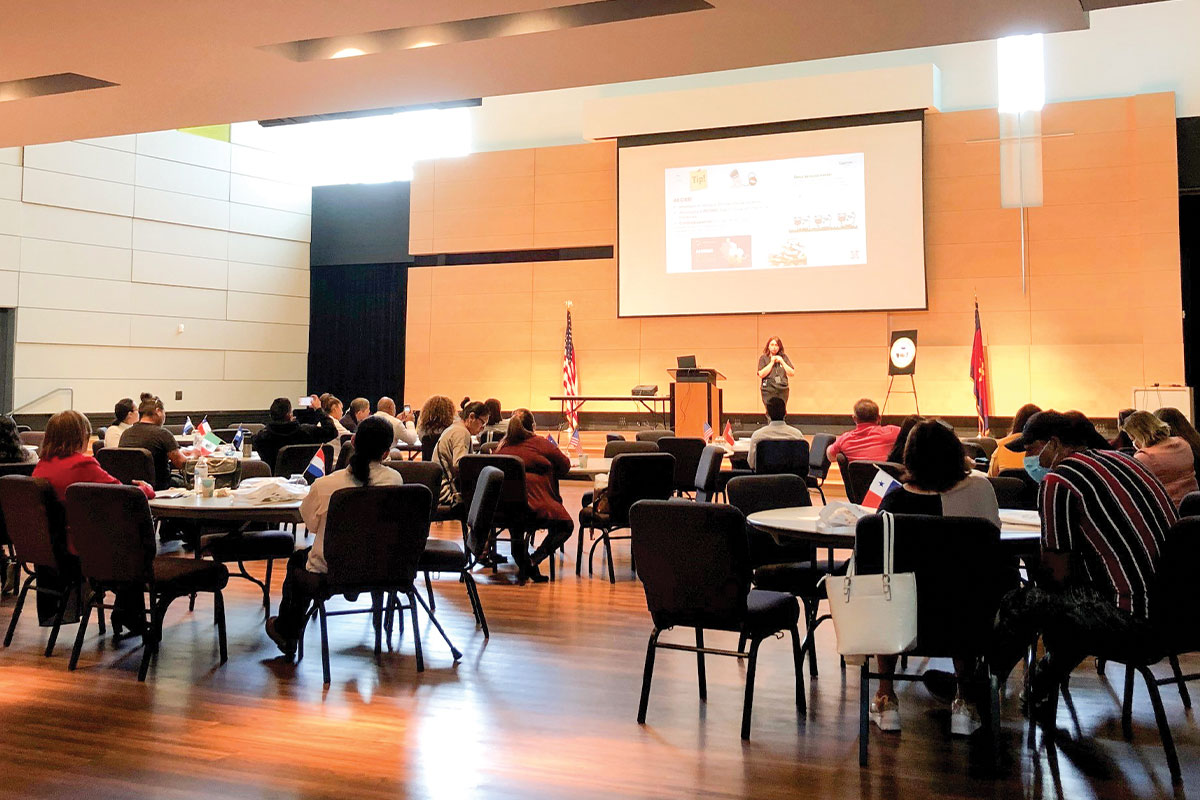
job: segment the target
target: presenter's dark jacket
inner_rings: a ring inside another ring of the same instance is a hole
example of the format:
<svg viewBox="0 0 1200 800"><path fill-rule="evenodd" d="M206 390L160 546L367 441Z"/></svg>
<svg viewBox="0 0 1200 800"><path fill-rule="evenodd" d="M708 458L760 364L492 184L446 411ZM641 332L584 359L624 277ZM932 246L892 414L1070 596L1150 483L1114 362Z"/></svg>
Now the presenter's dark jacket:
<svg viewBox="0 0 1200 800"><path fill-rule="evenodd" d="M771 371L766 377L761 379L761 388L764 393L781 392L788 389L789 385L788 376L782 365L774 364ZM758 363L758 370L762 370L772 358L769 354L761 354ZM779 354L785 363L794 369L794 365L786 354Z"/></svg>
<svg viewBox="0 0 1200 800"><path fill-rule="evenodd" d="M571 516L563 505L558 485L558 479L566 476L570 470L570 460L557 446L542 436L536 435L515 445L505 445L498 449L497 454L516 456L523 461L526 472L526 491L528 503L535 519L543 521L571 521Z"/></svg>

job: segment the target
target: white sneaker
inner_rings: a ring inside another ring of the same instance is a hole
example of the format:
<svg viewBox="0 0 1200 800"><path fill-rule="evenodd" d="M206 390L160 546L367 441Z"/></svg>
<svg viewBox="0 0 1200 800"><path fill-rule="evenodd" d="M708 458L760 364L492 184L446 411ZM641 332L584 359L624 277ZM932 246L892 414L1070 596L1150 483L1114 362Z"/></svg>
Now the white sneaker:
<svg viewBox="0 0 1200 800"><path fill-rule="evenodd" d="M900 715L896 698L884 696L876 696L870 704L869 715L870 721L883 732L898 732L901 730Z"/></svg>
<svg viewBox="0 0 1200 800"><path fill-rule="evenodd" d="M981 722L978 714L973 707L961 698L956 698L951 705L951 734L957 736L970 736L981 727Z"/></svg>

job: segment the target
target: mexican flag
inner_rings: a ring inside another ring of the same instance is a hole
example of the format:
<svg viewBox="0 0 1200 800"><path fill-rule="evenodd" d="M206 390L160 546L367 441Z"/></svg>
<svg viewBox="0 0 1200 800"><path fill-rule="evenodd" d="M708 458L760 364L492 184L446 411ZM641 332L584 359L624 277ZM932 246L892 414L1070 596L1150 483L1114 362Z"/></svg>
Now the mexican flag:
<svg viewBox="0 0 1200 800"><path fill-rule="evenodd" d="M202 421L196 428L196 433L200 436L199 441L199 445L205 453L214 453L224 442L214 434L205 417Z"/></svg>

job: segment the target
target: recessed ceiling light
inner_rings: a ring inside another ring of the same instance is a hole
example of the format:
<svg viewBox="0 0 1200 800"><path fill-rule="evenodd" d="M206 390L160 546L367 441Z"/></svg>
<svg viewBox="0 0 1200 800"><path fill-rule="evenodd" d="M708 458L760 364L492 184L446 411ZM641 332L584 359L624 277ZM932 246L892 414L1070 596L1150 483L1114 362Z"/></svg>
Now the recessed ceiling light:
<svg viewBox="0 0 1200 800"><path fill-rule="evenodd" d="M364 50L352 47L348 47L337 51L329 57L333 59L336 59L361 56L367 54Z"/></svg>
<svg viewBox="0 0 1200 800"><path fill-rule="evenodd" d="M432 41L420 41L410 45L409 44L409 49L413 49L431 47L436 45L439 43Z"/></svg>

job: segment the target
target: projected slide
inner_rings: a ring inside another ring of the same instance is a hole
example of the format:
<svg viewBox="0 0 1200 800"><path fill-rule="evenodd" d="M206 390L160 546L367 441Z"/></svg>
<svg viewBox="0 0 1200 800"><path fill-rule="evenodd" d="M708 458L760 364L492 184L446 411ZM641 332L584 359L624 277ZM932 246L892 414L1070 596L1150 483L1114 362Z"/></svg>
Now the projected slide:
<svg viewBox="0 0 1200 800"><path fill-rule="evenodd" d="M780 269L864 264L867 260L865 157L862 152L665 169L665 223L666 272L673 273L731 270Z"/></svg>

